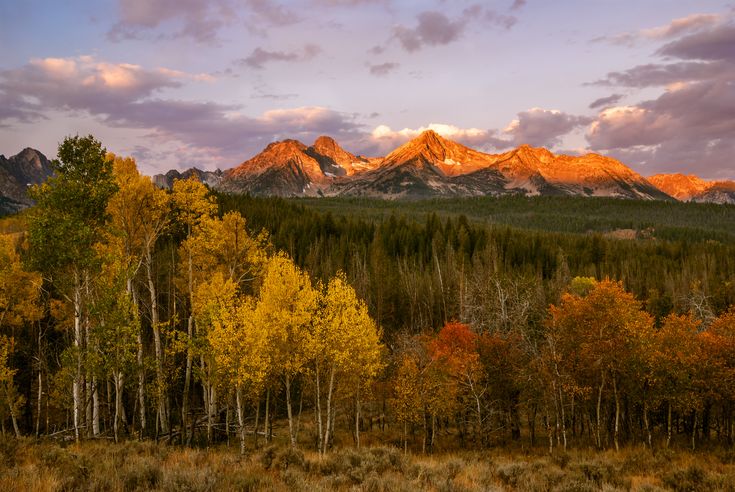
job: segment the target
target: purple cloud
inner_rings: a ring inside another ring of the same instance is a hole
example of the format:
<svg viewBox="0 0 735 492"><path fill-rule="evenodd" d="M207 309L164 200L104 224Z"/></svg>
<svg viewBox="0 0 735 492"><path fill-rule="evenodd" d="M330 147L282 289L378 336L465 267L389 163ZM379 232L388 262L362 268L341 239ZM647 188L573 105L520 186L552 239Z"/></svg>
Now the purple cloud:
<svg viewBox="0 0 735 492"><path fill-rule="evenodd" d="M600 36L591 40L591 42L606 42L617 45L626 45L631 46L640 40L646 40L668 39L683 35L713 28L727 21L730 17L729 15L696 13L688 16L676 19L665 25L653 28L645 29L633 32L626 32L610 35Z"/></svg>
<svg viewBox="0 0 735 492"><path fill-rule="evenodd" d="M534 108L518 113L517 118L512 121L503 132L510 137L508 142L515 146L526 144L534 146L552 147L560 143L562 137L577 128L589 124L593 119L588 117L572 115L561 111L538 108Z"/></svg>
<svg viewBox="0 0 735 492"><path fill-rule="evenodd" d="M379 76L384 76L397 69L400 65L399 63L391 62L387 62L385 63L373 65L369 65L369 70L372 75Z"/></svg>
<svg viewBox="0 0 735 492"><path fill-rule="evenodd" d="M613 105L621 100L625 96L621 94L612 94L612 95L604 97L599 98L590 103L588 107L591 109L595 109L608 106Z"/></svg>
<svg viewBox="0 0 735 492"><path fill-rule="evenodd" d="M474 21L484 22L490 24L501 26L507 29L513 26L516 21L515 17L500 14L479 4L474 4L464 10L461 16L451 19L442 12L434 11L427 11L417 14L417 25L412 28L401 25L395 27L392 34L408 52L415 52L426 46L436 46L449 44L459 39L463 34L469 24Z"/></svg>
<svg viewBox="0 0 735 492"><path fill-rule="evenodd" d="M523 8L527 2L526 0L514 0L510 8L511 11L515 11L519 10Z"/></svg>
<svg viewBox="0 0 735 492"><path fill-rule="evenodd" d="M715 28L709 31L701 32L676 40L665 45L658 50L658 54L681 59L712 60L717 61L721 60L726 61L735 62L735 25L729 24Z"/></svg>
<svg viewBox="0 0 735 492"><path fill-rule="evenodd" d="M118 0L118 7L119 19L108 32L108 39L114 42L141 37L144 32L155 30L164 24L174 24L176 28L171 37L187 37L201 43L212 43L217 42L218 31L234 16L234 9L228 0L154 0Z"/></svg>
<svg viewBox="0 0 735 492"><path fill-rule="evenodd" d="M43 117L40 108L71 113L84 112L111 127L145 130L150 139L159 144L174 144L184 151L204 157L202 163L224 167L230 167L275 139L286 138L301 138L308 141L326 133L350 141L362 134L361 125L356 122L356 115L343 113L321 107L301 107L266 111L259 116L241 115L239 106L205 102L195 102L160 98L159 93L166 89L179 87L182 81L200 77L164 69L146 69L137 65L106 63L87 56L67 59L51 59L35 60L19 68L0 72L0 100L3 108L13 108L0 112L0 123L11 119L30 121ZM32 107L25 107L23 102L31 99L38 102Z"/></svg>
<svg viewBox="0 0 735 492"><path fill-rule="evenodd" d="M300 16L290 9L271 0L247 0L247 4L251 10L260 20L266 22L270 25L277 26L284 26L293 24L301 20Z"/></svg>
<svg viewBox="0 0 735 492"><path fill-rule="evenodd" d="M269 51L258 47L246 58L236 61L237 64L246 66L257 69L262 69L267 64L273 62L298 62L310 60L321 53L321 48L313 44L306 44L302 50L286 52L287 51Z"/></svg>
<svg viewBox="0 0 735 492"><path fill-rule="evenodd" d="M622 72L613 72L597 84L646 88L666 85L666 90L659 97L628 106L610 107L602 111L590 126L586 137L592 149L604 151L621 158L644 164L650 173L692 170L692 166L698 166L700 175L713 178L734 177L731 163L735 144L732 138L735 133L735 60L735 26L728 24L718 24L705 31L698 27L696 32L681 37L666 44L657 51L657 55L677 60L670 63L641 65Z"/></svg>

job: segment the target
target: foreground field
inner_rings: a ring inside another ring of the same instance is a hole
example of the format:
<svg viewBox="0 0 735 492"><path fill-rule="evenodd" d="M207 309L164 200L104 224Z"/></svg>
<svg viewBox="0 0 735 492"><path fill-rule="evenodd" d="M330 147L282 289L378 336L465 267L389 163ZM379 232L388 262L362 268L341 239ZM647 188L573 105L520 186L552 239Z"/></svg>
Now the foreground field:
<svg viewBox="0 0 735 492"><path fill-rule="evenodd" d="M619 452L574 451L550 456L542 453L514 452L500 450L442 455L405 455L396 448L376 447L359 450L345 449L321 457L315 453L271 447L240 457L234 448L192 449L160 445L149 442L129 442L117 445L104 442L90 442L66 447L53 443L8 440L1 443L0 490L7 491L97 490L101 491L174 490L204 491L213 490L351 490L382 491L421 490L444 491L517 490L531 491L658 490L696 491L735 490L735 454L725 450L699 453L657 451L653 453L643 448L628 448Z"/></svg>

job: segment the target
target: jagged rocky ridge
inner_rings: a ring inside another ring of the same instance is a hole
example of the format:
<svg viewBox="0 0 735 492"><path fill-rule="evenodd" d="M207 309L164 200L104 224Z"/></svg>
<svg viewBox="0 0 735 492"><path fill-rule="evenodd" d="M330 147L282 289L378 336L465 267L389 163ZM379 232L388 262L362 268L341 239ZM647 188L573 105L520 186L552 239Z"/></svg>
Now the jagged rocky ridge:
<svg viewBox="0 0 735 492"><path fill-rule="evenodd" d="M554 154L545 149L523 146L503 154L486 154L447 139L429 130L382 158L369 158L354 155L344 150L330 137L321 137L310 147L296 140L286 140L270 144L258 155L223 173L214 187L226 192L281 196L362 196L391 199L406 198L500 195L504 194L605 196L638 199L671 199L667 195L644 178L615 159L593 154L578 157Z"/></svg>
<svg viewBox="0 0 735 492"><path fill-rule="evenodd" d="M660 189L680 201L686 201L703 202L725 204L735 204L735 181L707 181L693 175L686 175L678 174L658 174L650 177L649 180Z"/></svg>

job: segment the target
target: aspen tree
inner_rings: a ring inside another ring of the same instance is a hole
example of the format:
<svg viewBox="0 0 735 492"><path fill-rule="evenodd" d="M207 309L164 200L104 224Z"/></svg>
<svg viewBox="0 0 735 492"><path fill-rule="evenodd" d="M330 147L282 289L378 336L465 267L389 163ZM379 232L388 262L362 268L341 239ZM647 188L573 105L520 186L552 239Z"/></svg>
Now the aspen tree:
<svg viewBox="0 0 735 492"><path fill-rule="evenodd" d="M58 160L52 162L55 174L45 183L32 189L31 194L37 203L29 217L29 237L33 259L37 268L43 272L63 298L73 306L73 349L76 365L72 384L74 437L79 441L81 425L97 430L98 415L90 414L91 422L83 422L82 404L86 402L97 402L98 390L93 379L86 381L83 373L84 357L88 348L86 344L89 327L88 318L88 298L89 284L98 264L92 247L100 238L108 217L106 210L108 201L116 190L112 170L112 162L106 158L106 152L102 145L90 135L86 137L67 137L58 147Z"/></svg>
<svg viewBox="0 0 735 492"><path fill-rule="evenodd" d="M290 441L292 447L296 447L296 433L292 405L292 384L295 378L303 374L313 357L315 346L313 327L318 298L318 293L312 286L309 276L300 269L285 254L277 254L271 258L266 267L255 314L256 323L260 323L269 334L269 349L272 367L283 379L286 395L286 404L288 417Z"/></svg>

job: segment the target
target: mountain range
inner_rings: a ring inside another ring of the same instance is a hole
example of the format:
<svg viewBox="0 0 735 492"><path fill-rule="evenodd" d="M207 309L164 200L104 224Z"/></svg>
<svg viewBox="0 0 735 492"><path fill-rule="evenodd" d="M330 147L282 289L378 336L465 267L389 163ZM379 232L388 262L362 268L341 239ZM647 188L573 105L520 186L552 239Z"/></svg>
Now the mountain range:
<svg viewBox="0 0 735 492"><path fill-rule="evenodd" d="M383 157L371 158L355 155L343 149L331 137L321 136L310 147L296 140L285 140L269 144L262 152L235 167L223 172L189 170L182 174L174 171L154 178L160 186L171 186L174 178L194 174L214 188L226 192L271 196L360 196L391 199L466 196L498 196L506 194L596 196L641 199L715 201L719 203L735 203L735 182L718 182L711 187L712 193L679 193L679 182L659 178L673 175L657 175L655 182L642 176L615 159L597 154L577 156L555 154L546 149L523 145L506 153L490 154L472 149L428 130ZM707 181L700 180L702 190L707 189Z"/></svg>
<svg viewBox="0 0 735 492"><path fill-rule="evenodd" d="M228 170L205 171L194 168L181 172L175 170L153 176L154 184L169 189L176 179L185 179L192 176L218 191L263 196L361 196L387 199L474 196L500 196L509 194L586 196L652 200L675 200L735 204L735 181L706 181L692 175L660 174L646 178L615 159L597 154L574 156L553 153L546 149L524 145L504 153L490 154L478 151L443 137L429 129L383 157L367 157L350 153L330 137L321 136L310 146L292 139L271 143L262 152ZM43 182L52 172L49 161L38 151L28 148L9 158L0 155L0 214L14 212L32 204L26 193L28 185Z"/></svg>

